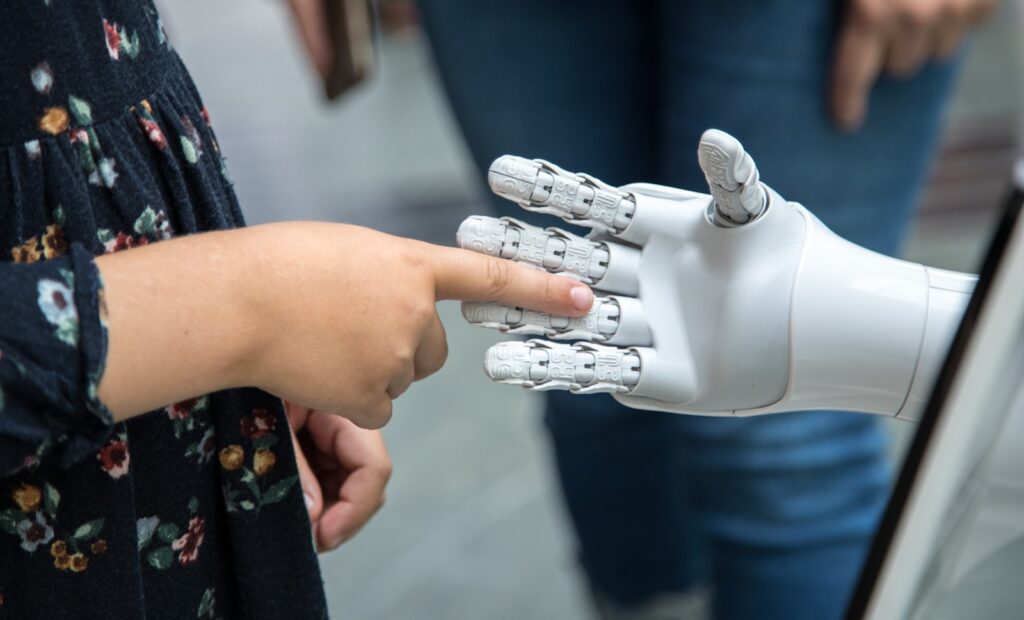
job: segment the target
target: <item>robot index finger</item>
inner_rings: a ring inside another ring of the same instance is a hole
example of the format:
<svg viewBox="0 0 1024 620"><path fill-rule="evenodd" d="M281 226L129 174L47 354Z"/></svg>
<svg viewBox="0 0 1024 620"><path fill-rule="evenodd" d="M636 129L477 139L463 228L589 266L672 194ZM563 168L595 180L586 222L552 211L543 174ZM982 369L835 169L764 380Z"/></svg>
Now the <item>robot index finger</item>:
<svg viewBox="0 0 1024 620"><path fill-rule="evenodd" d="M456 237L457 243L461 248L534 266L552 273L563 274L610 293L634 296L638 294L640 251L636 248L608 241L598 241L582 238L557 228L542 229L511 218L496 218L485 216L470 216L460 225Z"/></svg>

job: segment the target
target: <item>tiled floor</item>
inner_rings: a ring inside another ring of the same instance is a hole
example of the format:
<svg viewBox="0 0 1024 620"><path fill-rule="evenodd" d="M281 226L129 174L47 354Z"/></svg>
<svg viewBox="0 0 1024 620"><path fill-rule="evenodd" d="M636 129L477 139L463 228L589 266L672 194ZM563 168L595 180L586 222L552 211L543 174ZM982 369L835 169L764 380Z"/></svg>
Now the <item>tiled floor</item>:
<svg viewBox="0 0 1024 620"><path fill-rule="evenodd" d="M417 385L398 401L394 420L385 430L396 465L387 507L361 535L337 552L323 557L322 565L334 617L361 620L398 620L427 618L546 619L573 620L587 617L586 594L575 573L569 533L563 523L535 397L516 390L492 386L484 379L480 362L483 349L495 339L490 333L465 327L454 304L442 304L451 346L450 362L437 377ZM249 222L309 218L347 221L447 244L462 218L477 210L480 189L435 82L421 39L412 36L382 43L382 75L334 108L322 107L280 2L176 0L164 2L165 18L173 40L191 68L211 113ZM910 250L950 265L967 268L986 222L973 221L968 234L938 238L931 231L915 238ZM964 114L994 104L989 97L982 104L967 102Z"/></svg>

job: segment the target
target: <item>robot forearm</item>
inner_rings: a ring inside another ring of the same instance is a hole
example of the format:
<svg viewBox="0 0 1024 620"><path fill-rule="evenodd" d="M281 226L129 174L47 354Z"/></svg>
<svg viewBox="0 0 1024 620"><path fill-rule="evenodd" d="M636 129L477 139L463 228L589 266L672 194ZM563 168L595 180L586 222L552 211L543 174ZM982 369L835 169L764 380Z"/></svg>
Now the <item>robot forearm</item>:
<svg viewBox="0 0 1024 620"><path fill-rule="evenodd" d="M538 389L567 389L576 393L610 392L627 406L704 415L754 415L801 409L846 409L915 419L973 288L974 277L930 268L878 255L837 237L800 205L787 202L759 181L756 166L734 138L712 129L703 137L698 155L711 187L711 195L643 184L613 188L587 176L570 174L548 163L506 156L496 161L489 176L492 189L528 209L558 215L571 222L592 227L595 232L584 239L554 228L542 230L509 218L470 217L459 229L460 246L526 263L587 282L597 289L598 299L588 316L570 319L491 304L467 303L462 310L470 322L511 332L586 341L573 345L543 340L504 342L488 350L485 367L492 379Z"/></svg>

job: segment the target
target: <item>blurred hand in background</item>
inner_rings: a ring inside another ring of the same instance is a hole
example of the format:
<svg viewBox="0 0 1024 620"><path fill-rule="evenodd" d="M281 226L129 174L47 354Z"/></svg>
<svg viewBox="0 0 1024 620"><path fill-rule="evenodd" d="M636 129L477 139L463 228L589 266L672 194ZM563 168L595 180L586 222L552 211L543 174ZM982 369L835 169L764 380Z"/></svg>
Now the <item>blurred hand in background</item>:
<svg viewBox="0 0 1024 620"><path fill-rule="evenodd" d="M314 68L322 79L326 77L331 67L331 42L328 26L325 17L324 0L288 0L288 4L291 10L295 23L309 59Z"/></svg>
<svg viewBox="0 0 1024 620"><path fill-rule="evenodd" d="M836 44L830 99L832 113L837 123L847 131L858 130L867 114L867 102L872 86L883 71L894 77L913 77L928 60L949 58L956 52L965 36L988 17L998 5L998 0L848 0Z"/></svg>

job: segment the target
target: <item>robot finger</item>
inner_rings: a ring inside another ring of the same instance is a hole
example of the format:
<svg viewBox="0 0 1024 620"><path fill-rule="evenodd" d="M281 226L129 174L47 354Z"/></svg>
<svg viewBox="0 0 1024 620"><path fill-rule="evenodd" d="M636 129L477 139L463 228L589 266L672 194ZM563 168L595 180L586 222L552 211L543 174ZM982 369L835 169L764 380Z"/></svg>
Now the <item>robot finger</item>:
<svg viewBox="0 0 1024 620"><path fill-rule="evenodd" d="M698 149L698 158L714 200L713 218L716 225L727 227L736 227L750 223L763 213L768 203L768 194L759 179L759 174L755 163L736 138L720 130L710 129L703 133Z"/></svg>
<svg viewBox="0 0 1024 620"><path fill-rule="evenodd" d="M535 390L561 389L580 394L605 392L610 393L628 393L641 379L640 357L634 350L586 343L571 345L538 340L524 342L515 341L499 343L488 350L485 359L485 372L493 380L500 383L523 386Z"/></svg>
<svg viewBox="0 0 1024 620"><path fill-rule="evenodd" d="M632 296L637 296L640 252L635 248L611 242L591 241L556 228L541 229L511 218L495 218L484 216L470 216L460 225L456 238L458 245L462 248L535 266L553 273L561 273L608 292Z"/></svg>
<svg viewBox="0 0 1024 620"><path fill-rule="evenodd" d="M571 173L543 160L531 160L516 156L504 155L493 161L488 173L488 183L495 193L531 211L555 215L570 223L592 228L600 232L614 236L626 229L632 219L636 206L634 198L628 193L608 185L588 175Z"/></svg>
<svg viewBox="0 0 1024 620"><path fill-rule="evenodd" d="M462 313L466 320L474 325L492 328L511 334L541 335L554 340L581 340L611 344L635 346L649 346L653 338L639 299L612 296L596 298L589 313L581 317L563 317L495 303L467 302L462 303Z"/></svg>

